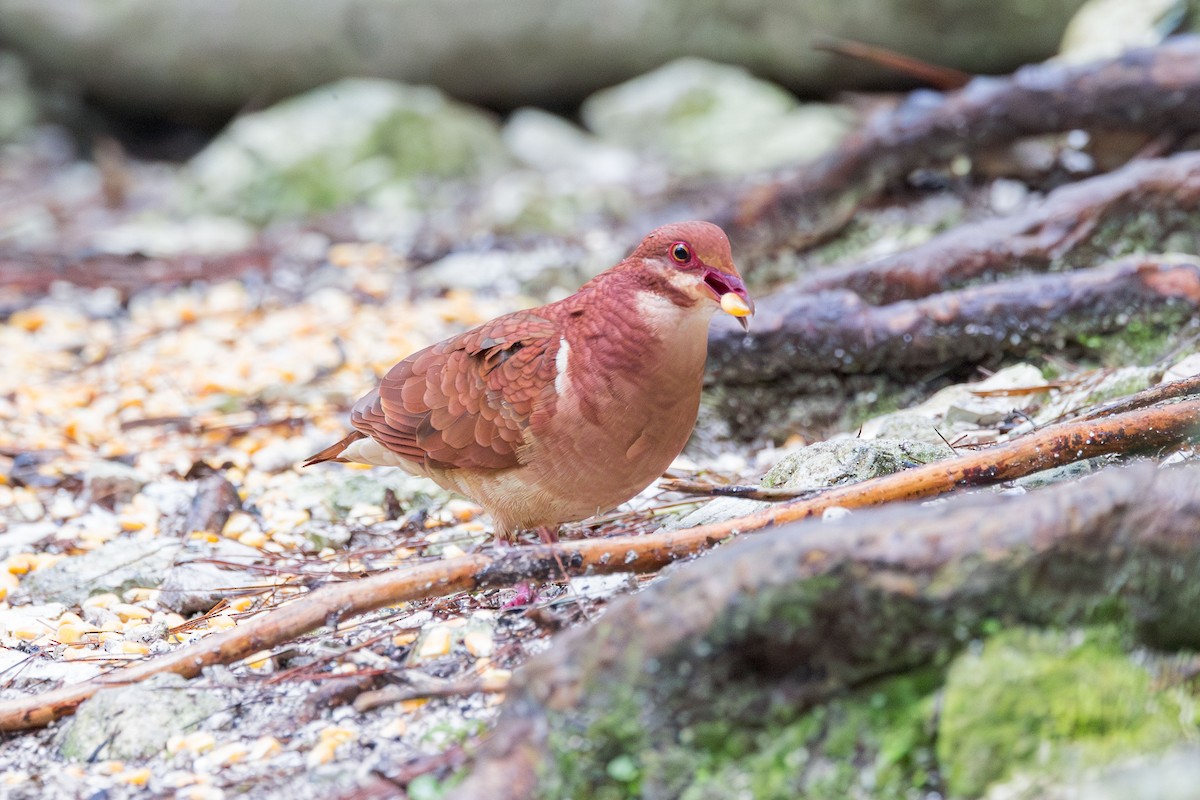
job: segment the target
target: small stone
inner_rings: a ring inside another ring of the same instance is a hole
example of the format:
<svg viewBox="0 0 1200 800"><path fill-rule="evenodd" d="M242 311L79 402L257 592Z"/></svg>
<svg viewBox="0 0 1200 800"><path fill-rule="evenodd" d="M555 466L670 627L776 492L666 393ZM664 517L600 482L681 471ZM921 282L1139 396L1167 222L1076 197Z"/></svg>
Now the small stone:
<svg viewBox="0 0 1200 800"><path fill-rule="evenodd" d="M22 587L34 602L61 602L68 605L80 605L93 594L122 592L133 587L154 587L160 585L182 547L178 542L155 539L144 540L122 539L82 555L65 558L52 566L29 574L23 582Z"/></svg>
<svg viewBox="0 0 1200 800"><path fill-rule="evenodd" d="M132 467L113 461L100 461L93 464L85 473L83 478L89 503L94 503L110 509L117 505L129 502L147 483L146 477L140 472Z"/></svg>
<svg viewBox="0 0 1200 800"><path fill-rule="evenodd" d="M76 713L66 724L60 747L63 757L73 761L95 758L139 759L152 755L165 747L172 736L199 724L219 709L221 702L211 691L189 688L186 680L174 674L161 674L135 685L102 689L80 705Z"/></svg>

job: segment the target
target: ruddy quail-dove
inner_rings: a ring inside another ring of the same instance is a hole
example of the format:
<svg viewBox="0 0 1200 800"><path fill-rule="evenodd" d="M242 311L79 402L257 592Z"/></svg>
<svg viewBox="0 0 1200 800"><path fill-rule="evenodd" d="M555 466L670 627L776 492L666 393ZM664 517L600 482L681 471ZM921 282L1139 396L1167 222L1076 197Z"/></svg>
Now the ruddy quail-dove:
<svg viewBox="0 0 1200 800"><path fill-rule="evenodd" d="M662 474L685 446L697 419L710 319L718 308L739 319L744 328L754 308L732 256L728 238L718 226L702 222L686 222L657 228L623 261L589 281L573 295L538 308L510 313L414 353L392 367L375 388L354 404L350 417L354 432L307 460L306 465L335 461L399 467L476 501L494 519L497 543L519 531L537 529L544 540L553 540L560 524L593 516L628 501Z"/></svg>

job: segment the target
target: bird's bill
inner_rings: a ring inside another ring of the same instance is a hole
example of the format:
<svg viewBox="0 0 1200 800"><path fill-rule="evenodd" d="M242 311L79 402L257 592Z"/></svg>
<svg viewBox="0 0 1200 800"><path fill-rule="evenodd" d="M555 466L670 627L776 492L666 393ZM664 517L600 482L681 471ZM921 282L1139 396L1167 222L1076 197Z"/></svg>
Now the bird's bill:
<svg viewBox="0 0 1200 800"><path fill-rule="evenodd" d="M743 328L748 330L748 317L754 314L754 303L749 297L744 283L739 276L710 269L705 273L704 280L705 285L711 290L718 301L723 311L738 319Z"/></svg>

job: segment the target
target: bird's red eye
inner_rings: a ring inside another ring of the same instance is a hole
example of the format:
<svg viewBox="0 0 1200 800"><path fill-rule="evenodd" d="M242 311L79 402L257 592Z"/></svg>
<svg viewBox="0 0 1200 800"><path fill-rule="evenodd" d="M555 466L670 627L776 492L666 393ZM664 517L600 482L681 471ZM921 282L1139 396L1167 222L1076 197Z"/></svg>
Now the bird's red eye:
<svg viewBox="0 0 1200 800"><path fill-rule="evenodd" d="M670 253L673 259L680 264L684 264L691 260L692 256L691 248L685 242L676 242L671 247Z"/></svg>

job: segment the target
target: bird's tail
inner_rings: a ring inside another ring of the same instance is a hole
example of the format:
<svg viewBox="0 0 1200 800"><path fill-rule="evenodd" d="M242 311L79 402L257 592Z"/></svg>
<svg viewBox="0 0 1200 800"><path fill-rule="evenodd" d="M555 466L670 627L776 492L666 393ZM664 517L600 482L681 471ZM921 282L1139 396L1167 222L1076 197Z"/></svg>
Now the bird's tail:
<svg viewBox="0 0 1200 800"><path fill-rule="evenodd" d="M353 431L338 442L309 457L302 466L307 467L315 464L329 461L346 462L348 459L341 458L340 454L351 444L367 436L361 432Z"/></svg>

